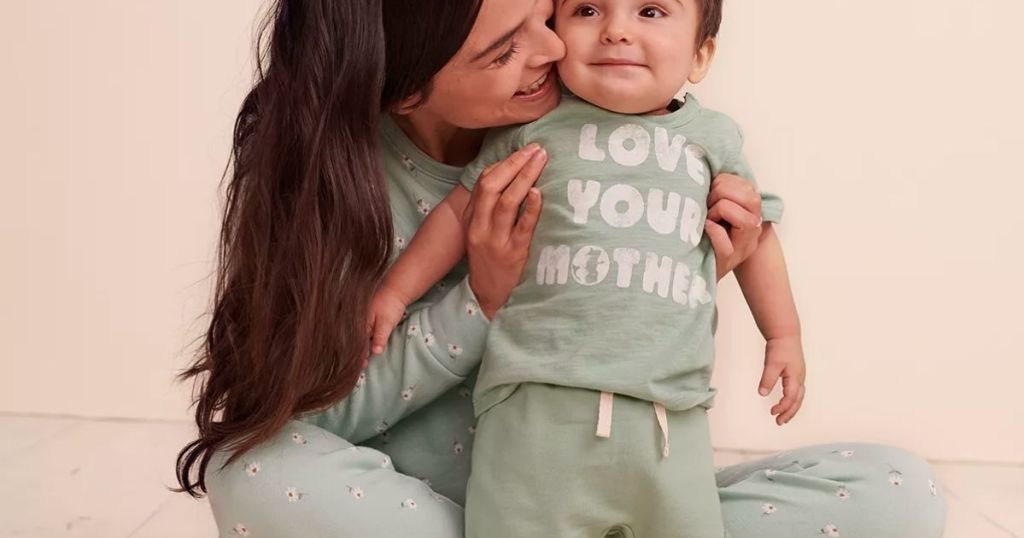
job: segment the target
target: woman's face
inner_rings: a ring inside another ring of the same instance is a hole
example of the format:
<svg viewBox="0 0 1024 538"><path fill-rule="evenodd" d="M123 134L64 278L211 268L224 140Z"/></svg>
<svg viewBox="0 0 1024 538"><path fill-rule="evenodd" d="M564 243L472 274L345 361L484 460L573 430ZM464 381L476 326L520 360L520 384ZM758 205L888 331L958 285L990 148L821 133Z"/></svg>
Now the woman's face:
<svg viewBox="0 0 1024 538"><path fill-rule="evenodd" d="M479 15L466 41L458 52L434 78L430 96L419 107L421 111L430 113L457 127L475 129L530 122L539 118L556 107L560 96L554 66L565 54L564 44L545 23L553 14L553 0L483 0Z"/></svg>

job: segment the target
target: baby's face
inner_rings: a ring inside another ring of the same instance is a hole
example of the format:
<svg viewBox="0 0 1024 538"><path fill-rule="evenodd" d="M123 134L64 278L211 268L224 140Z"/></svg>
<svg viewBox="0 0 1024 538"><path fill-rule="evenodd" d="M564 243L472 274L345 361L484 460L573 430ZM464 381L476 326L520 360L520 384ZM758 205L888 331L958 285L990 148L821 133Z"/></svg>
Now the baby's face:
<svg viewBox="0 0 1024 538"><path fill-rule="evenodd" d="M696 41L700 20L698 0L556 0L555 31L566 44L567 54L558 64L559 76L571 92L591 103L606 109L625 114L640 114L656 112L666 107L695 70Z"/></svg>

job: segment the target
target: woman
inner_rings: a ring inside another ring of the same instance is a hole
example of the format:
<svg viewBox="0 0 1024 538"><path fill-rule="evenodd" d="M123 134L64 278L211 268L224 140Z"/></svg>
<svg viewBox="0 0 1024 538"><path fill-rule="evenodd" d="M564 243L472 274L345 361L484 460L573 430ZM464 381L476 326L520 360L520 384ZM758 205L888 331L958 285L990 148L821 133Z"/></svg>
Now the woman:
<svg viewBox="0 0 1024 538"><path fill-rule="evenodd" d="M246 98L236 124L233 173L223 225L215 305L203 352L183 376L202 380L195 412L200 436L178 455L178 478L190 494L208 493L221 536L462 536L462 511L473 432L473 415L469 395L489 323L521 276L542 200L530 190L545 162L515 154L485 173L494 189L475 189L469 211L468 264L453 271L413 308L393 335L384 354L368 359L364 311L380 275L433 206L458 180L460 168L474 158L486 128L534 120L554 108L559 97L552 84L537 85L565 51L547 25L552 0L434 0L400 1L280 0L269 19L271 34L257 85ZM945 509L923 460L900 450L871 444L808 447L726 469L718 474L724 519L732 537L814 535L941 536ZM714 245L720 278L757 248L761 200L748 181L724 175L713 182L707 229ZM666 529L666 534L685 535L686 529Z"/></svg>

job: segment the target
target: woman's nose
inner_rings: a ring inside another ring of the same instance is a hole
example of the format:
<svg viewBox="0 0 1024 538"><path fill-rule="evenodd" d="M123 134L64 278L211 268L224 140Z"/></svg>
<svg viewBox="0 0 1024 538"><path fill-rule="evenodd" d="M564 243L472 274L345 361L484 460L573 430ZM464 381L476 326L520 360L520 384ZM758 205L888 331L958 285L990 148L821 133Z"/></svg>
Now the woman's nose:
<svg viewBox="0 0 1024 538"><path fill-rule="evenodd" d="M537 49L537 53L531 56L528 63L532 66L536 66L559 61L563 59L566 53L565 45L555 32L545 25L541 30L539 37L539 45Z"/></svg>

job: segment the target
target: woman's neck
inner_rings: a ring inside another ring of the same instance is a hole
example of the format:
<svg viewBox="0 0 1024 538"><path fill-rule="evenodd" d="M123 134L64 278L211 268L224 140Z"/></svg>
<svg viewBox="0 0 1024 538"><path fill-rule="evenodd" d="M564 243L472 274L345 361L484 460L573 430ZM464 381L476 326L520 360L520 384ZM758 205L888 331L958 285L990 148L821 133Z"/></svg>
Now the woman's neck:
<svg viewBox="0 0 1024 538"><path fill-rule="evenodd" d="M451 166L462 167L470 163L479 152L486 129L465 129L450 124L422 110L415 110L407 114L393 114L396 123L416 146L434 160Z"/></svg>

